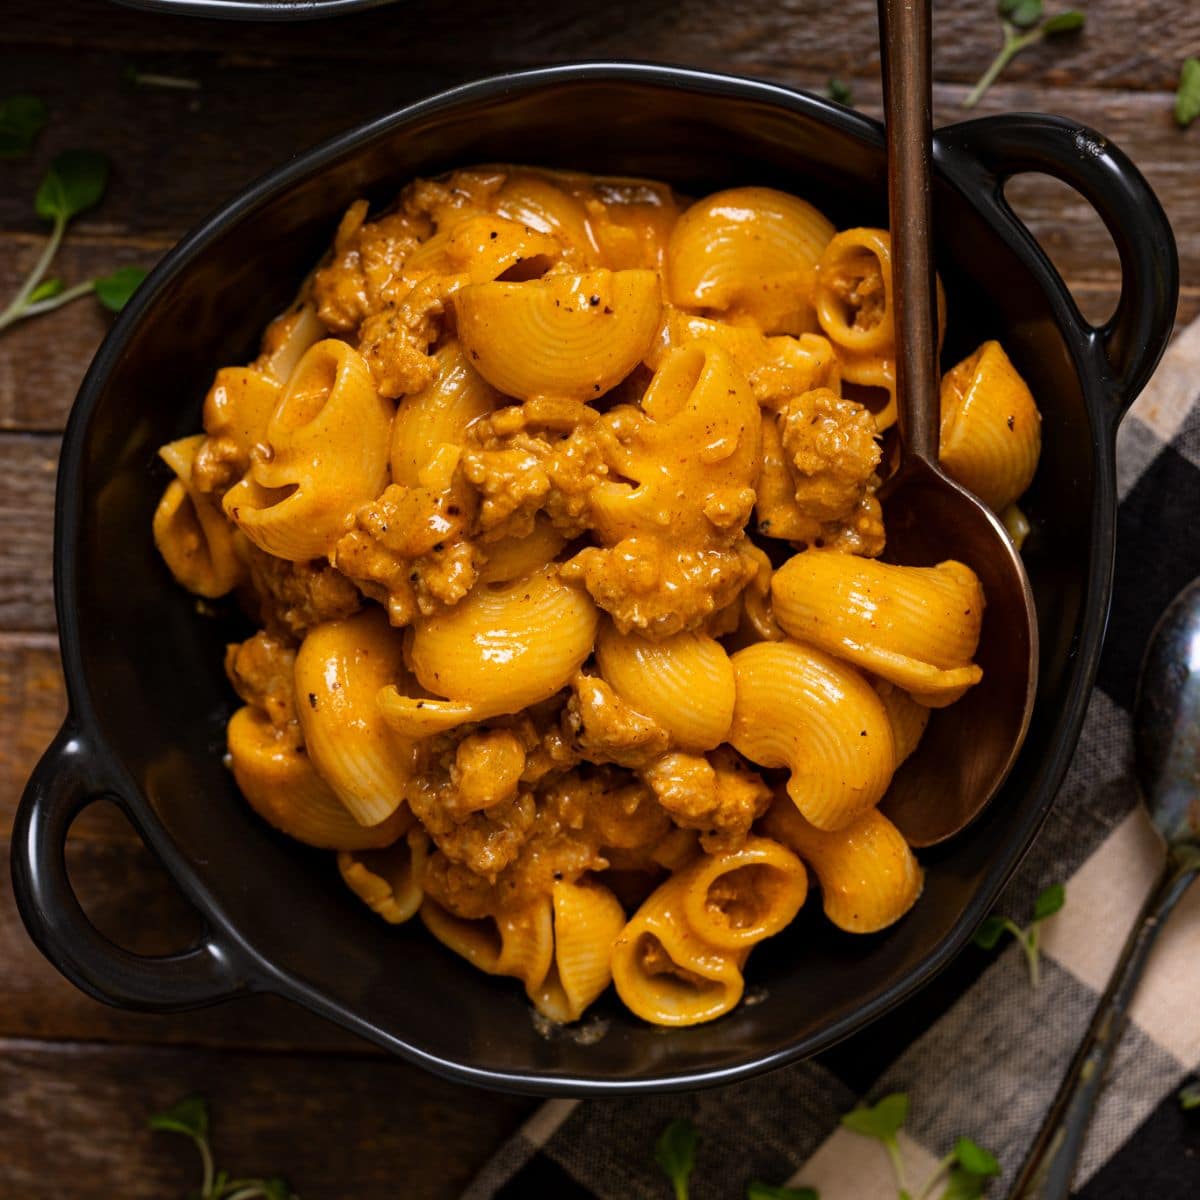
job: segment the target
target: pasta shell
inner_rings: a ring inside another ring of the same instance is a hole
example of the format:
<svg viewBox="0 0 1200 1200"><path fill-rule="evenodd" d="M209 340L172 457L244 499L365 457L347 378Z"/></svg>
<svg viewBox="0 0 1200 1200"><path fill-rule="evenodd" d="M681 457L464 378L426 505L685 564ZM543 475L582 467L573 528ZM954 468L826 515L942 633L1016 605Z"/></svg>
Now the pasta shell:
<svg viewBox="0 0 1200 1200"><path fill-rule="evenodd" d="M727 353L714 343L698 341L673 350L663 358L637 409L625 405L610 410L605 419L617 431L608 448L610 466L631 482L607 481L591 490L593 525L607 546L639 534L666 535L681 545L705 545L715 528L728 529L743 524L753 503L760 456L761 412L745 377Z"/></svg>
<svg viewBox="0 0 1200 1200"><path fill-rule="evenodd" d="M735 697L734 671L726 652L717 640L701 632L682 632L656 642L635 633L621 634L608 622L604 623L594 650L602 676L625 702L666 730L678 748L696 752L715 748L726 737L732 720Z"/></svg>
<svg viewBox="0 0 1200 1200"><path fill-rule="evenodd" d="M486 560L478 569L477 580L481 584L506 583L531 574L556 558L566 543L566 537L546 519L539 515L530 533L524 536L511 536L478 546Z"/></svg>
<svg viewBox="0 0 1200 1200"><path fill-rule="evenodd" d="M940 461L946 472L998 513L1018 499L1031 485L1041 452L1041 418L1031 392L998 342L988 341L944 376L941 387Z"/></svg>
<svg viewBox="0 0 1200 1200"><path fill-rule="evenodd" d="M866 364L895 359L894 301L890 235L887 230L862 227L841 231L825 247L816 271L815 306L821 330L837 348L843 360L843 376L846 380L885 387L884 381L852 380L853 361L865 370ZM946 319L945 293L939 277L935 279L939 352L943 342Z"/></svg>
<svg viewBox="0 0 1200 1200"><path fill-rule="evenodd" d="M894 358L868 354L854 354L846 352L840 356L841 372L845 392L871 410L878 432L882 433L896 423L898 416Z"/></svg>
<svg viewBox="0 0 1200 1200"><path fill-rule="evenodd" d="M340 852L337 859L339 871L347 886L373 911L390 924L400 924L409 920L420 908L423 893L416 880L411 853L406 841L401 840L384 849L353 852L347 851Z"/></svg>
<svg viewBox="0 0 1200 1200"><path fill-rule="evenodd" d="M223 496L224 513L263 551L295 562L328 556L345 528L348 516L360 505L375 498L386 486L392 405L377 394L367 366L361 356L344 342L329 338L310 347L296 367L266 429L267 453L255 457L247 474Z"/></svg>
<svg viewBox="0 0 1200 1200"><path fill-rule="evenodd" d="M583 204L552 179L534 171L513 171L498 192L494 201L495 211L507 219L543 234L550 235L567 250L567 260L581 267L600 266L600 254L596 237Z"/></svg>
<svg viewBox="0 0 1200 1200"><path fill-rule="evenodd" d="M473 706L474 719L514 712L548 698L566 686L572 676L593 648L599 616L586 591L561 581L551 565L530 575L509 583L478 586L454 608L416 622L411 633L410 662L418 681L427 691Z"/></svg>
<svg viewBox="0 0 1200 1200"><path fill-rule="evenodd" d="M953 702L982 678L982 670L971 662L979 640L985 601L977 575L963 564L951 561L924 568L894 565L824 550L810 549L791 558L776 571L772 584L773 612L781 627L791 636L821 648L899 686L930 707L941 707Z"/></svg>
<svg viewBox="0 0 1200 1200"><path fill-rule="evenodd" d="M895 339L891 245L889 231L873 228L853 228L838 233L825 246L816 273L815 307L822 332L840 349L859 355L895 358Z"/></svg>
<svg viewBox="0 0 1200 1200"><path fill-rule="evenodd" d="M644 357L657 331L661 307L658 278L652 270L597 270L579 275L553 275L527 282L496 282L466 286L454 296L460 338L474 365L487 381L506 394L525 400L541 395L589 401L603 395L627 376Z"/></svg>
<svg viewBox="0 0 1200 1200"><path fill-rule="evenodd" d="M324 849L353 851L388 846L402 836L413 820L406 806L398 808L385 821L368 827L358 823L314 769L307 756L280 741L273 726L261 712L247 706L236 711L229 722L227 734L231 767L240 791L258 815L285 834L307 844Z"/></svg>
<svg viewBox="0 0 1200 1200"><path fill-rule="evenodd" d="M395 733L403 737L418 740L442 733L466 723L484 719L476 706L469 703L403 695L394 685L387 685L377 695L377 705L384 720Z"/></svg>
<svg viewBox="0 0 1200 1200"><path fill-rule="evenodd" d="M821 886L825 913L836 926L849 933L873 933L892 925L911 909L922 892L924 876L919 864L897 828L878 810L870 810L846 828L833 832L818 831L784 798L775 802L764 819L764 829L797 852L812 868Z"/></svg>
<svg viewBox="0 0 1200 1200"><path fill-rule="evenodd" d="M281 385L285 384L308 349L326 336L327 332L311 302L306 302L295 309L290 310L273 321L264 335L262 352L254 367Z"/></svg>
<svg viewBox="0 0 1200 1200"><path fill-rule="evenodd" d="M624 910L610 890L595 881L573 883L561 879L553 887L554 959L550 973L530 997L540 1013L559 1023L575 1022L609 984L612 977L611 963L613 946L626 922Z"/></svg>
<svg viewBox="0 0 1200 1200"><path fill-rule="evenodd" d="M349 811L365 826L384 820L403 803L407 786L417 767L414 741L399 736L384 720L376 701L381 688L407 676L403 659L403 637L390 627L384 610L374 606L351 617L318 625L307 634L296 656L295 679L298 712L308 752L314 766Z"/></svg>
<svg viewBox="0 0 1200 1200"><path fill-rule="evenodd" d="M680 346L699 340L715 343L727 352L746 377L759 404L775 410L788 398L819 387L839 391L840 365L830 342L820 334L804 333L799 336L765 336L752 326L734 325L670 308L666 326L666 340L653 346L647 365L657 368L667 348Z"/></svg>
<svg viewBox="0 0 1200 1200"><path fill-rule="evenodd" d="M248 455L252 448L265 439L267 424L284 390L279 380L252 367L226 367L217 372L214 382L206 396L203 409L203 425L209 436L230 438L242 453Z"/></svg>
<svg viewBox="0 0 1200 1200"><path fill-rule="evenodd" d="M888 717L876 693L857 672L816 649L787 641L755 644L731 656L736 678L737 697L729 741L740 753L763 767L790 767L787 793L810 822L822 829L841 829L880 801L894 771L894 743Z"/></svg>
<svg viewBox="0 0 1200 1200"><path fill-rule="evenodd" d="M786 193L763 187L742 187L718 192L690 206L675 224L668 250L669 297L678 307L713 309L734 319L747 318L764 334L799 334L816 328L810 303L816 265L835 228L813 205Z"/></svg>
<svg viewBox="0 0 1200 1200"><path fill-rule="evenodd" d="M197 491L192 482L192 469L196 453L205 439L204 435L196 435L167 444L159 450L160 456L176 474L164 493L154 513L152 528L156 546L177 581L191 592L211 599L225 595L241 582L245 570L235 550L235 530L228 523L211 495Z"/></svg>
<svg viewBox="0 0 1200 1200"><path fill-rule="evenodd" d="M427 275L456 276L473 283L492 281L506 271L530 260L540 262L543 270L560 255L559 241L523 223L508 220L501 216L475 213L457 214L452 220L448 212L435 234L423 242L404 262L405 276L418 277Z"/></svg>
<svg viewBox="0 0 1200 1200"><path fill-rule="evenodd" d="M741 969L747 950L721 951L702 940L683 919L681 892L673 877L657 888L643 903L618 936L613 950L612 973L618 995L627 1008L641 1019L657 1025L681 1027L712 1021L735 1008L745 988Z"/></svg>
<svg viewBox="0 0 1200 1200"><path fill-rule="evenodd" d="M884 705L893 733L897 769L917 748L930 719L930 709L914 700L907 692L883 679L873 679L872 685Z"/></svg>
<svg viewBox="0 0 1200 1200"><path fill-rule="evenodd" d="M707 943L723 950L747 949L789 925L805 902L808 885L804 864L784 845L765 837L749 837L736 850L704 855L675 877L680 888L683 917L691 929Z"/></svg>
<svg viewBox="0 0 1200 1200"><path fill-rule="evenodd" d="M471 920L455 916L427 896L419 909L422 922L436 939L487 974L512 976L521 980L531 995L540 988L550 971L553 960L554 942L550 897L542 897L528 907L494 917Z"/></svg>
<svg viewBox="0 0 1200 1200"><path fill-rule="evenodd" d="M401 399L393 424L391 448L391 482L414 488L422 485L421 473L442 445L462 446L469 423L494 409L498 401L498 395L471 366L458 342L449 342L436 353L438 373L433 383L420 392Z"/></svg>

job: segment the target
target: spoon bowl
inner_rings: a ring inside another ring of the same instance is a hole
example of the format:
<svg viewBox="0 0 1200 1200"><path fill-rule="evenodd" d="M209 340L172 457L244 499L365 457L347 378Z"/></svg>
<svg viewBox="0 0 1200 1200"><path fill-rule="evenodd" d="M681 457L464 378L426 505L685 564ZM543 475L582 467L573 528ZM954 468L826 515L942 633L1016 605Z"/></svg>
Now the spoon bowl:
<svg viewBox="0 0 1200 1200"><path fill-rule="evenodd" d="M888 539L885 560L911 566L931 566L950 559L964 562L979 575L986 603L976 661L984 673L981 681L953 705L932 711L930 722L916 751L898 770L882 808L914 847L929 847L957 834L983 810L1008 776L1027 733L1036 694L1038 650L1036 615L1031 588L1017 549L996 516L975 497L928 462L912 458L884 490L883 503Z"/></svg>
<svg viewBox="0 0 1200 1200"><path fill-rule="evenodd" d="M1036 612L1029 581L1017 549L996 516L976 497L948 477L938 465L939 409L936 290L932 251L931 161L932 131L931 54L931 0L878 0L883 71L896 338L896 382L901 461L881 492L888 543L885 559L900 564L924 567L955 558L973 569L983 585L986 607L976 659L983 671L983 680L952 706L935 712L917 751L898 772L883 808L911 845L924 848L949 839L970 823L994 796L1011 769L1028 730L1036 692L1038 649Z"/></svg>
<svg viewBox="0 0 1200 1200"><path fill-rule="evenodd" d="M1151 632L1140 671L1134 713L1135 769L1141 798L1167 846L1164 864L1131 930L1089 1026L1009 1195L1009 1200L1067 1200L1092 1116L1128 1018L1129 1009L1154 945L1172 911L1200 872L1200 582L1197 578L1177 595Z"/></svg>
<svg viewBox="0 0 1200 1200"><path fill-rule="evenodd" d="M1139 790L1155 824L1171 848L1184 844L1200 843L1200 578L1181 591L1158 621L1150 638L1139 677L1134 717L1135 767Z"/></svg>

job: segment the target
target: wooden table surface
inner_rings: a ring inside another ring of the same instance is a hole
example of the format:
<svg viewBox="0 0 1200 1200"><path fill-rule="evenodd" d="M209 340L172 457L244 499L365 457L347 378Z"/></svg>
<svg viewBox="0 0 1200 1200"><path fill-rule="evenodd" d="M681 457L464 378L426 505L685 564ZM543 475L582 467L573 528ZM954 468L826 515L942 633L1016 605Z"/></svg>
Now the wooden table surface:
<svg viewBox="0 0 1200 1200"><path fill-rule="evenodd" d="M874 0L766 0L615 3L415 0L354 17L286 26L207 22L139 13L99 0L6 0L0 35L0 95L27 90L47 100L53 115L32 159L0 163L0 303L16 289L44 240L30 200L50 155L69 146L103 149L115 164L105 202L74 226L54 271L70 281L126 264L149 266L195 222L253 178L306 146L384 110L471 77L511 68L588 58L633 57L742 72L821 91L832 74L852 84L859 107L876 113L879 95ZM211 1100L219 1161L239 1171L285 1172L303 1198L452 1197L532 1108L531 1100L468 1091L424 1075L279 999L263 997L183 1016L154 1017L109 1010L74 990L39 956L19 923L6 870L0 873L0 1198L182 1198L198 1179L185 1144L145 1131L144 1116L190 1092ZM0 335L0 835L5 845L24 779L64 713L51 587L52 488L60 435L80 379L109 322L97 305L85 300ZM1200 52L1200 5L1193 0L1090 0L1085 34L1036 48L1017 60L977 111L1041 109L1088 122L1121 145L1145 171L1174 222L1182 259L1181 323L1200 311L1200 124L1184 134L1171 121L1172 93L1182 57ZM67 853L72 877L98 925L133 949L158 953L184 944L194 921L122 820L97 812L81 820ZM1019 179L1009 193L1093 319L1111 312L1120 285L1115 253L1099 221L1079 198L1050 180ZM935 72L938 123L960 118L959 104L998 46L991 0L937 0ZM199 92L134 89L121 81L125 67L198 79Z"/></svg>

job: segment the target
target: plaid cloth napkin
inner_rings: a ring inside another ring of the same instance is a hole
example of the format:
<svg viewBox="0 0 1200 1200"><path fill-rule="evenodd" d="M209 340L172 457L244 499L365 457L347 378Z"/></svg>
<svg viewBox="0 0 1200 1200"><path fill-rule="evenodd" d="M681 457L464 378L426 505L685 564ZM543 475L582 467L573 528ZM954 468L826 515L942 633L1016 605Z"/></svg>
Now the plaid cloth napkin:
<svg viewBox="0 0 1200 1200"><path fill-rule="evenodd" d="M1004 1195L1078 1042L1137 911L1161 864L1161 847L1137 800L1132 776L1131 710L1141 653L1158 614L1200 568L1200 320L1176 338L1154 379L1123 422L1117 446L1120 507L1113 619L1078 751L1045 827L999 905L1022 921L1042 888L1064 882L1066 906L1042 925L1042 980L1033 991L1020 948L1011 938L998 953L970 949L915 999L826 1055L738 1085L695 1093L606 1101L557 1100L546 1102L471 1184L463 1199L664 1200L671 1188L654 1163L654 1140L669 1119L688 1116L701 1137L691 1189L692 1200L740 1200L749 1179L818 1188L821 1200L895 1200L896 1189L882 1145L839 1127L839 1116L863 1099L906 1090L911 1105L901 1144L909 1180L921 1184L959 1136L968 1135L997 1154L1006 1172L987 1194ZM1184 1113L1175 1094L1200 1064L1200 886L1181 905L1152 957L1076 1177L1077 1196L1091 1200L1194 1200L1200 1196L1200 1112Z"/></svg>

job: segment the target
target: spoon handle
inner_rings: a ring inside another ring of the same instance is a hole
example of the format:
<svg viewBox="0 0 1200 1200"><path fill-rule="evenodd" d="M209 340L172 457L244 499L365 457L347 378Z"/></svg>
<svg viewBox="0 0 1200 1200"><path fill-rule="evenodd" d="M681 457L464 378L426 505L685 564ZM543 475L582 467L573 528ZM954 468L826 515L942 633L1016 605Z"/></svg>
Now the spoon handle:
<svg viewBox="0 0 1200 1200"><path fill-rule="evenodd" d="M900 429L906 456L937 465L939 421L936 288L931 239L932 217L931 184L932 132L931 53L931 0L878 0L887 143L889 215L893 261L892 298L896 329L896 385Z"/></svg>
<svg viewBox="0 0 1200 1200"><path fill-rule="evenodd" d="M1200 856L1193 847L1170 853L1167 862L1130 932L1103 996L1013 1187L1008 1200L1065 1200L1069 1196L1072 1179L1105 1078L1128 1019L1128 1011L1151 951L1166 920L1200 870Z"/></svg>

